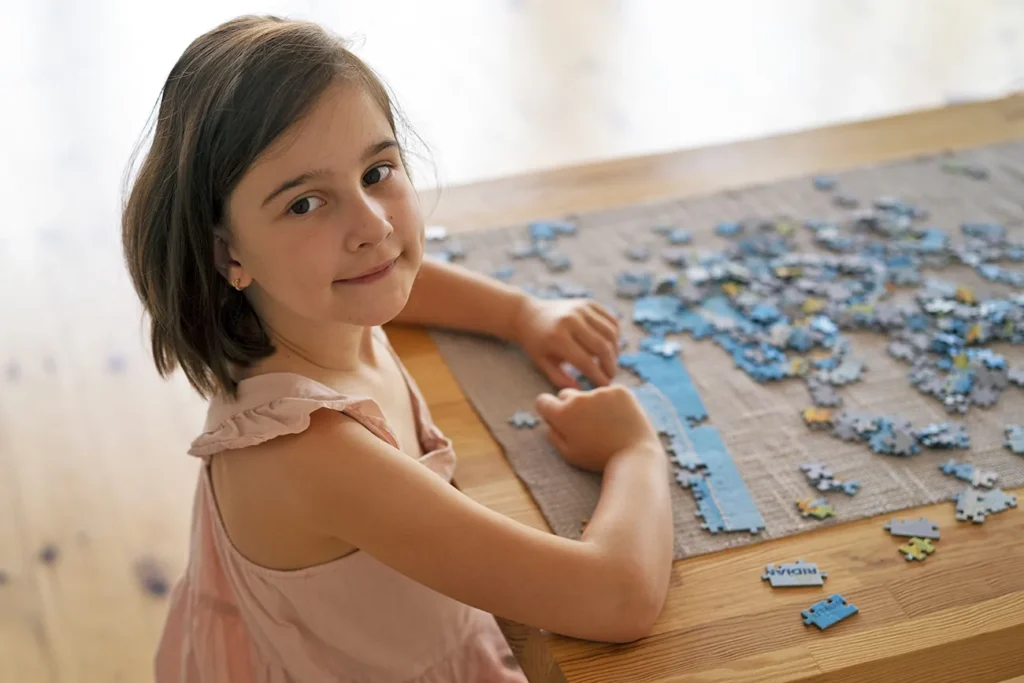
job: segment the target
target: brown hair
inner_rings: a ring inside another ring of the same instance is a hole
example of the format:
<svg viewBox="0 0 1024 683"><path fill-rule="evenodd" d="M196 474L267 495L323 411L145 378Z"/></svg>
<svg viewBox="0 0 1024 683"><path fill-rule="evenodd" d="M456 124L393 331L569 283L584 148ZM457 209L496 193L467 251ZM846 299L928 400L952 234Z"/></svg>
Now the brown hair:
<svg viewBox="0 0 1024 683"><path fill-rule="evenodd" d="M159 373L166 377L179 365L192 386L205 398L219 390L235 396L238 388L230 372L231 364L246 367L275 351L260 321L244 294L234 290L217 270L214 257L214 231L221 223L228 197L246 171L269 146L310 110L318 98L338 77L362 86L381 108L397 138L395 108L385 86L371 69L348 49L343 39L314 23L267 16L243 16L224 23L193 41L174 65L162 89L151 144L125 202L122 218L122 239L129 275L151 321L151 350Z"/></svg>

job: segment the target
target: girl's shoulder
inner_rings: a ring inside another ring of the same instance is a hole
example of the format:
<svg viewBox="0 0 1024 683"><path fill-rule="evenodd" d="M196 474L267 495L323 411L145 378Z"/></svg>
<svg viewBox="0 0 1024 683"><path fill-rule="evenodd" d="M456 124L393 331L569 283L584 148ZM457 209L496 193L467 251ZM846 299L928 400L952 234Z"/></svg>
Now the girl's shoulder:
<svg viewBox="0 0 1024 683"><path fill-rule="evenodd" d="M387 437L390 430L376 402L368 396L341 393L313 379L295 373L275 372L250 377L238 383L238 396L233 399L220 394L211 399L202 431L192 442L188 453L206 460L220 452L251 447L282 436L304 432L310 427L311 415L319 410L326 409L347 415L383 438Z"/></svg>

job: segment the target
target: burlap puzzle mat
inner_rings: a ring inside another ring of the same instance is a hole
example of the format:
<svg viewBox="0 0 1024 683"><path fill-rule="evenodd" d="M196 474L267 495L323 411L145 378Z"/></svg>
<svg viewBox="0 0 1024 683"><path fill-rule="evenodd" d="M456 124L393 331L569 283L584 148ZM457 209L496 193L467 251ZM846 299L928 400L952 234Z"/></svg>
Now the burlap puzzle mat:
<svg viewBox="0 0 1024 683"><path fill-rule="evenodd" d="M711 534L701 529L691 492L672 483L676 559L949 499L967 484L941 473L937 466L951 456L999 472L998 485L1006 489L1024 485L1024 458L1004 449L1004 425L1024 422L1024 391L1010 385L993 409L971 408L967 416L948 415L934 398L922 395L907 382L908 367L888 356L884 334L845 333L853 341L854 355L867 361L868 369L862 381L839 389L845 409L905 417L919 427L931 422L960 421L968 427L972 445L970 451L922 449L919 455L905 458L873 454L865 443L849 443L807 429L799 412L811 404L804 381L791 379L761 385L733 366L731 357L709 340L697 342L685 335L672 335L682 346L681 358L701 394L712 424L718 428L767 526L756 537L744 532ZM721 249L728 243L712 233L716 222L756 217L841 218L849 213L832 205L832 194L815 191L808 177L703 197L627 207L575 216L578 233L558 239L558 249L572 257L572 269L552 276L538 259L511 260L505 252L514 243L529 239L525 224L458 237L467 252L463 265L486 274L510 264L516 269L512 284L540 284L565 279L591 289L597 299L621 312L629 351L635 350L643 331L631 323L632 303L614 298L614 274L627 269L673 272L656 254L667 242L650 228L667 224L691 231L694 249ZM555 534L579 538L581 521L590 516L599 498L600 476L569 467L545 438L543 428L515 430L506 421L517 410L532 409L534 397L553 388L544 376L514 347L480 337L437 331L433 334L445 359L474 407L503 448L514 470L528 488ZM863 207L879 196L897 196L930 210L926 224L943 228L959 243L961 222L1001 222L1013 241L1024 238L1024 142L960 152L955 158L988 167L991 179L982 181L942 172L940 155L834 174L842 191L860 198ZM822 522L800 517L794 501L817 494L797 466L814 460L828 464L839 478L860 480L862 487L858 495L826 494L835 507L835 517ZM1004 295L1009 290L981 279L963 266L924 272L925 276L972 284L980 295ZM991 346L1014 367L1024 367L1024 347L1004 344ZM653 258L643 265L629 262L623 251L634 246L650 246ZM639 380L623 369L616 380L634 386Z"/></svg>

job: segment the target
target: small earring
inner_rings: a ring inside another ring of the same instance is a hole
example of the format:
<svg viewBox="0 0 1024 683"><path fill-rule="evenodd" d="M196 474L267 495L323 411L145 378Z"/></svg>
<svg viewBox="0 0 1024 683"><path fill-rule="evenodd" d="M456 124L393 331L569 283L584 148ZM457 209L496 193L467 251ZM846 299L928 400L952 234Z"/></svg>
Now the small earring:
<svg viewBox="0 0 1024 683"><path fill-rule="evenodd" d="M241 286L241 278L235 278L231 283L234 288L239 291L241 291L242 287Z"/></svg>

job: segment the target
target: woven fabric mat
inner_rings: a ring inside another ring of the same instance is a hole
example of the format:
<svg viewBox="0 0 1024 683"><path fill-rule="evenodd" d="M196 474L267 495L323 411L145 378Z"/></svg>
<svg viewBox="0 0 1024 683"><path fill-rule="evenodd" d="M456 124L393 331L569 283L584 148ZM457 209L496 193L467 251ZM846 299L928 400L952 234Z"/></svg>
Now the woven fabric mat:
<svg viewBox="0 0 1024 683"><path fill-rule="evenodd" d="M907 458L873 454L865 443L846 443L824 433L810 432L799 414L810 402L804 381L792 379L760 385L733 366L732 358L709 340L696 342L687 336L672 336L682 344L681 358L699 390L709 413L708 423L718 428L767 525L761 534L703 532L690 491L673 484L676 559L949 499L967 483L942 474L937 466L951 456L997 472L1001 488L1024 486L1024 458L1004 449L1004 425L1024 422L1024 391L1011 385L992 409L971 408L967 416L948 415L936 399L919 394L908 382L908 366L887 356L883 334L845 332L853 343L854 356L864 359L869 367L861 381L839 389L846 410L905 417L917 427L933 422L960 421L968 427L973 447L968 451L928 450ZM467 251L464 266L488 274L507 264L516 267L511 283L540 285L559 279L589 287L596 299L621 312L629 350L635 350L643 330L631 324L632 303L614 298L614 273L629 269L672 272L656 254L667 242L650 228L669 224L692 232L694 249L723 249L728 242L712 233L716 222L757 217L844 218L850 213L832 205L832 194L815 190L807 177L703 197L626 207L576 216L577 235L559 237L556 248L572 257L572 269L552 276L538 259L511 260L505 253L512 244L529 239L524 224L458 237ZM494 340L437 330L432 335L465 394L494 435L556 534L578 539L582 520L589 517L599 498L600 477L568 466L546 439L543 428L515 430L506 420L517 410L530 409L537 394L553 390L549 382L518 349ZM836 173L840 191L859 197L863 207L879 196L897 196L930 210L925 224L941 227L958 243L962 221L1005 223L1010 240L1024 240L1024 142L959 152L954 159L987 166L991 176L985 182L941 171L942 155ZM840 479L858 479L863 487L855 497L829 492L836 516L821 522L800 517L794 501L817 494L797 466L814 461L826 462ZM1005 295L1009 290L981 279L965 267L955 266L923 275L972 285L980 295ZM1002 344L991 347L1006 357L1011 367L1024 367L1024 347ZM630 263L623 251L634 246L650 246L653 258L645 264ZM633 386L639 381L623 369L615 380ZM800 251L812 251L805 236Z"/></svg>

